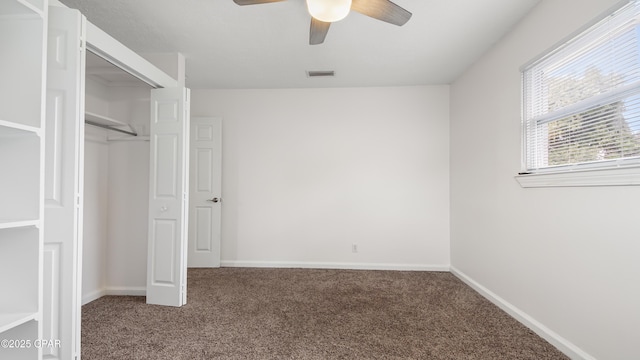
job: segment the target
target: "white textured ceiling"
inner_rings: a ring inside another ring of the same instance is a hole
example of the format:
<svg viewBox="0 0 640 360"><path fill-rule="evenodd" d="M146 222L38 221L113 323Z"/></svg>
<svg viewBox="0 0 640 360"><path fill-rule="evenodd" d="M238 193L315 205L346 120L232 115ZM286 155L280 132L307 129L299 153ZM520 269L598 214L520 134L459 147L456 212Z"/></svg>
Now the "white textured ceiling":
<svg viewBox="0 0 640 360"><path fill-rule="evenodd" d="M393 2L412 12L413 16L405 26L398 27L353 12L345 19L332 25L324 44L308 46L309 18L304 0L294 0L242 7L229 0L60 0L67 6L78 9L93 23L135 51L145 53L182 52L186 57L187 86L191 88L283 88L385 86L443 84L451 83L472 63L515 25L539 0L397 0ZM336 70L335 78L307 78L305 70Z"/></svg>

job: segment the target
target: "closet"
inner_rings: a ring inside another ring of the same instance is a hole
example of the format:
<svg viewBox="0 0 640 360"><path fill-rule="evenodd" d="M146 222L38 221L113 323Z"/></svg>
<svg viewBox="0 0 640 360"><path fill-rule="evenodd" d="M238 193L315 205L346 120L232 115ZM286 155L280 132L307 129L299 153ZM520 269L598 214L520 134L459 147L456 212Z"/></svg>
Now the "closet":
<svg viewBox="0 0 640 360"><path fill-rule="evenodd" d="M152 87L89 51L86 53L85 91L84 200L83 234L82 305L107 294L116 295L145 295L146 277L148 201L149 193L149 147L150 91Z"/></svg>
<svg viewBox="0 0 640 360"><path fill-rule="evenodd" d="M88 50L86 56L84 122L85 126L84 159L84 192L82 305L104 295L126 295L145 296L147 288L147 241L149 229L150 155L150 95L152 86Z"/></svg>
<svg viewBox="0 0 640 360"><path fill-rule="evenodd" d="M61 166L60 170L45 174L45 182L66 184L69 189L66 194L77 192L77 199L68 199L67 204L76 203L76 211L44 229L45 257L48 240L66 239L66 243L54 248L62 258L73 259L74 269L66 262L60 262L60 276L50 284L51 294L60 291L60 307L44 319L44 336L58 337L52 329L57 329L64 343L75 345L63 349L51 357L69 358L80 353L80 308L82 303L104 295L147 295L147 302L179 306L183 303L152 291L158 288L179 298L185 286L186 275L179 257L186 240L181 231L185 222L180 211L187 206L183 203L174 203L187 191L179 180L188 169L180 161L188 144L184 139L188 129L187 90L178 86L175 80L86 20L78 11L60 7L50 7L48 70L69 72L59 76L48 75L47 88L48 99L67 92L63 115L58 116L51 100L47 101L47 126L59 118L67 141L46 137L47 147L60 147L61 160L45 161L56 165L74 161L75 166ZM71 59L77 56L73 43L81 45L79 60L70 65ZM45 214L59 212L64 206L45 208ZM44 297L45 310L58 299ZM168 223L175 227L173 232L158 228ZM58 59L66 60L64 66L57 64ZM55 231L67 231L63 237ZM69 39L57 38L62 33ZM76 114L67 109L79 109ZM45 280L45 294L49 286Z"/></svg>
<svg viewBox="0 0 640 360"><path fill-rule="evenodd" d="M80 359L80 309L83 302L107 294L147 295L148 302L179 306L184 303L186 268L182 263L186 245L186 180L188 176L188 91L175 80L89 22L76 10L68 9L56 1L38 0L1 0L0 5L0 77L0 288L0 341L0 359ZM118 259L116 266L109 266L110 251L136 259ZM109 284L119 276L133 283ZM121 80L122 69L136 80Z"/></svg>

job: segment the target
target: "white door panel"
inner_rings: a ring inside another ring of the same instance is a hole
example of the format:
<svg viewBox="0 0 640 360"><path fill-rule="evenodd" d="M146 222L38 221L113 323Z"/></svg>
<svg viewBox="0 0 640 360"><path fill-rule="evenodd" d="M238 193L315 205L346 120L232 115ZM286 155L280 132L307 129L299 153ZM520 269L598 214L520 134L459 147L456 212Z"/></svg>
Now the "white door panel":
<svg viewBox="0 0 640 360"><path fill-rule="evenodd" d="M170 89L155 89L151 91L151 123L150 130L151 138L149 216L148 260L147 279L147 303L171 306L183 306L186 302L186 231L188 220L188 181L189 111L188 88L172 88Z"/></svg>
<svg viewBox="0 0 640 360"><path fill-rule="evenodd" d="M220 267L220 259L221 193L221 132L222 120L218 118L192 118L191 123L191 156L190 210L189 235L189 244L188 267Z"/></svg>
<svg viewBox="0 0 640 360"><path fill-rule="evenodd" d="M61 347L43 347L43 359L72 359L80 354L81 266L82 240L82 204L84 164L84 99L85 37L86 20L79 11L60 7L50 7L48 23L47 92L45 147L45 199L43 307L43 339L60 339Z"/></svg>

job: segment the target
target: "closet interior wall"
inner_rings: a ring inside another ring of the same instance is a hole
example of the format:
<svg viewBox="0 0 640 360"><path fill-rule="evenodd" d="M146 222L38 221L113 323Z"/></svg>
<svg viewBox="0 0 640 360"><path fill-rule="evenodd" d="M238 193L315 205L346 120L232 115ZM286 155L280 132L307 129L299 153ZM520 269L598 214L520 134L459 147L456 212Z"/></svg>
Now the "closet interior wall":
<svg viewBox="0 0 640 360"><path fill-rule="evenodd" d="M86 124L85 130L85 178L83 270L82 296L84 304L105 295L145 295L146 275L149 178L149 146L148 135L150 112L150 87L138 80L118 81L109 81L104 78L129 76L124 73L116 74L113 68L109 70L91 68L93 62L88 60L95 55L88 54L85 102L86 112L106 117L129 124L140 135L136 137ZM132 130L121 126L120 129Z"/></svg>

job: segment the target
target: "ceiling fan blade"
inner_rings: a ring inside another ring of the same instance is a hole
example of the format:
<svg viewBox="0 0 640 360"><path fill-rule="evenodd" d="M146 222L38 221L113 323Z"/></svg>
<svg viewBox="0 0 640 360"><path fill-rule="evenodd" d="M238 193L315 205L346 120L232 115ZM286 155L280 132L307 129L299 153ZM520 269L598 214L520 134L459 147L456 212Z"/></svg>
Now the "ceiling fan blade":
<svg viewBox="0 0 640 360"><path fill-rule="evenodd" d="M286 0L232 0L238 5L242 5L240 6L247 5L254 5L259 4L277 2L284 1Z"/></svg>
<svg viewBox="0 0 640 360"><path fill-rule="evenodd" d="M352 0L352 4L351 9L358 12L373 18L386 22L400 26L404 25L411 17L412 13L388 0Z"/></svg>
<svg viewBox="0 0 640 360"><path fill-rule="evenodd" d="M329 22L323 22L316 19L312 17L311 20L309 44L312 45L322 44L324 41L330 27L331 23Z"/></svg>

